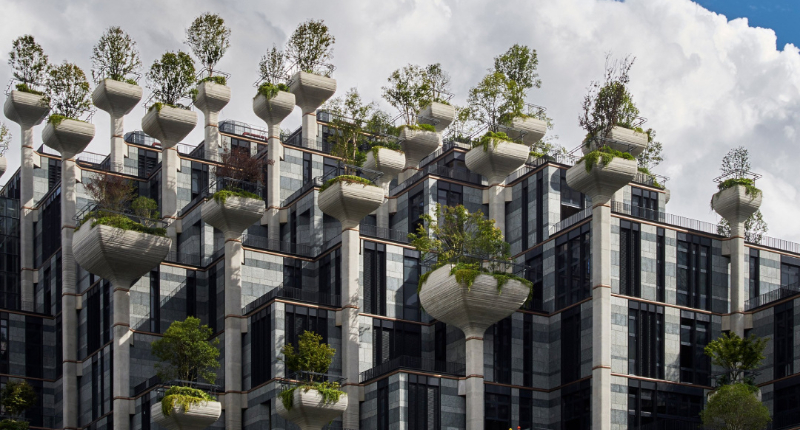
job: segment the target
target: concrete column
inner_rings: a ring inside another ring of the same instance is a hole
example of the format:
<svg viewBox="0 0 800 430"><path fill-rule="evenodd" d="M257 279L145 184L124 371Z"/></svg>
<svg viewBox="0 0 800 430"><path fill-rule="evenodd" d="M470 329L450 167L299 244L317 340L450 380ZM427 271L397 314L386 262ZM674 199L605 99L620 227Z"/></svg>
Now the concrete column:
<svg viewBox="0 0 800 430"><path fill-rule="evenodd" d="M465 383L466 387L466 420L467 430L482 430L484 427L484 410L485 406L484 381L484 338L471 337L466 339L466 378Z"/></svg>
<svg viewBox="0 0 800 430"><path fill-rule="evenodd" d="M389 192L389 183L384 181L381 185L387 198L381 206L377 209L376 213L377 227L380 228L384 228L388 229L390 227L389 222L389 207L390 201L388 200Z"/></svg>
<svg viewBox="0 0 800 430"><path fill-rule="evenodd" d="M611 334L611 248L611 229L610 225L611 213L610 202L607 200L602 202L593 202L593 217L591 222L592 234L591 242L592 252L591 262L592 272L593 339L592 376L592 428L598 430L610 430L611 426Z"/></svg>
<svg viewBox="0 0 800 430"><path fill-rule="evenodd" d="M238 237L226 236L225 249L225 354L224 367L225 381L225 429L242 429L242 410L243 406L241 356L242 352L242 338L241 293L241 266L244 255L240 233Z"/></svg>
<svg viewBox="0 0 800 430"><path fill-rule="evenodd" d="M746 249L745 246L745 233L744 222L730 222L731 230L730 249L731 247L730 264L730 294L731 312L730 329L740 337L744 337L744 321L745 301L748 296L748 290L745 286L745 266L744 262Z"/></svg>
<svg viewBox="0 0 800 430"><path fill-rule="evenodd" d="M307 139L313 141L317 139L317 127L316 110L307 111L305 109L302 114L302 139Z"/></svg>
<svg viewBox="0 0 800 430"><path fill-rule="evenodd" d="M280 223L279 212L281 204L280 184L282 144L280 138L280 123L269 126L268 153L267 180L268 193L266 213L269 239L279 240Z"/></svg>
<svg viewBox="0 0 800 430"><path fill-rule="evenodd" d="M111 171L121 173L124 171L124 158L127 153L127 146L124 141L124 116L111 113L110 116L110 128L111 132L110 143L110 163Z"/></svg>
<svg viewBox="0 0 800 430"><path fill-rule="evenodd" d="M495 220L495 226L500 229L505 236L505 222L506 218L505 213L505 188L502 182L501 183L492 185L488 190L489 196L489 218Z"/></svg>
<svg viewBox="0 0 800 430"><path fill-rule="evenodd" d="M178 210L177 205L177 172L180 167L180 160L176 147L163 148L162 155L161 182L161 212L162 218L170 220L176 219ZM177 245L175 227L172 224L168 229L168 236L173 239L173 246Z"/></svg>
<svg viewBox="0 0 800 430"><path fill-rule="evenodd" d="M21 210L20 219L21 284L21 302L22 310L33 311L34 294L33 279L35 270L34 265L33 243L34 239L33 224L33 213L34 205L33 196L34 184L33 175L34 163L33 130L32 126L21 125L21 136L22 140L20 180L20 206Z"/></svg>
<svg viewBox="0 0 800 430"><path fill-rule="evenodd" d="M130 285L115 284L113 292L113 337L113 411L113 424L115 430L129 430L132 401L130 395L130 346L132 335L130 328Z"/></svg>
<svg viewBox="0 0 800 430"><path fill-rule="evenodd" d="M360 239L358 227L342 230L342 307L342 356L343 376L346 380L343 385L343 390L348 396L348 406L343 416L343 427L349 429L359 429L360 422L359 381L359 326L358 322L359 304L359 279Z"/></svg>
<svg viewBox="0 0 800 430"><path fill-rule="evenodd" d="M221 147L221 138L218 126L218 119L219 111L204 111L205 122L205 126L204 130L206 159L214 161L220 161L219 150Z"/></svg>
<svg viewBox="0 0 800 430"><path fill-rule="evenodd" d="M61 212L62 274L62 367L63 371L62 382L62 399L63 427L67 429L78 429L77 365L78 361L77 352L77 336L78 316L76 306L77 298L75 264L72 245L74 231L76 224L75 216L76 212L76 169L74 159L62 159Z"/></svg>

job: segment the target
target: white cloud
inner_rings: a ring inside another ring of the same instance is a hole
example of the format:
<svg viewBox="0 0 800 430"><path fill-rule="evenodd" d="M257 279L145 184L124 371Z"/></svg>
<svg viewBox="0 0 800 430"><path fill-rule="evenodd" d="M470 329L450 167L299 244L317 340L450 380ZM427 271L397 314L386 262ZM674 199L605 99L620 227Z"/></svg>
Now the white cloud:
<svg viewBox="0 0 800 430"><path fill-rule="evenodd" d="M656 170L671 176L672 198L668 212L709 221L717 219L708 206L720 160L728 149L743 144L750 150L753 169L765 175L758 183L765 193L763 209L771 235L800 242L800 223L793 222L800 206L794 199L797 194L798 135L796 125L800 119L800 52L791 44L778 52L773 30L749 27L746 19L728 20L688 0L632 0L621 2L600 0L468 1L453 2L417 0L369 2L355 1L249 1L37 2L6 0L0 23L0 44L4 61L12 39L23 33L33 33L54 61L70 59L88 71L91 48L105 27L119 24L138 41L146 67L165 50L185 49L183 30L197 14L209 10L220 13L233 28L233 46L218 67L232 73L233 100L220 117L259 124L250 105L259 57L274 43L282 45L297 24L308 18L324 18L336 37L335 60L340 93L355 85L367 97L377 101L389 72L408 63L426 64L439 61L452 75L456 102L463 102L466 94L491 65L493 57L517 42L538 49L543 88L532 92L528 101L547 106L563 145L570 148L578 145L583 133L576 123L582 97L589 80L601 78L605 52L638 57L632 73L632 91L641 111L665 145L666 161ZM97 137L88 150L106 154L108 130L105 112L96 113ZM143 109L136 109L126 120L126 130L138 129ZM18 136L8 154L10 172L19 164ZM193 144L203 139L201 126L186 141ZM9 68L0 66L0 83L9 80ZM288 124L294 127L300 122L297 111Z"/></svg>

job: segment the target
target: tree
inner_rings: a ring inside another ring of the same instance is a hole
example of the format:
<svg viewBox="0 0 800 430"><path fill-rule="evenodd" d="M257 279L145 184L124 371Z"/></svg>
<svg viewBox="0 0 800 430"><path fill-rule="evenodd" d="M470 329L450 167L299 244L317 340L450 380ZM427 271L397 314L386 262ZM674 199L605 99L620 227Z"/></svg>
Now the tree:
<svg viewBox="0 0 800 430"><path fill-rule="evenodd" d="M628 56L621 60L612 60L610 54L606 58L604 82L592 81L589 86L582 105L583 112L579 119L579 125L587 131L587 138L584 144L589 145L593 142L601 142L607 138L614 126L621 125L631 128L633 120L638 116L638 110L635 106L626 86L630 83L629 72L636 59Z"/></svg>
<svg viewBox="0 0 800 430"><path fill-rule="evenodd" d="M758 210L744 222L745 232L745 241L752 243L759 243L768 231L768 225L764 220L761 212ZM731 226L725 218L721 218L717 226L717 234L730 237L731 233Z"/></svg>
<svg viewBox="0 0 800 430"><path fill-rule="evenodd" d="M272 49L268 51L266 55L262 56L259 66L259 82L269 84L273 86L285 85L285 81L288 79L287 68L287 57L285 53L277 49L276 45L273 45Z"/></svg>
<svg viewBox="0 0 800 430"><path fill-rule="evenodd" d="M127 208L133 199L134 193L134 186L129 180L121 176L109 174L100 174L84 185L86 190L97 205L102 209L118 212L124 212Z"/></svg>
<svg viewBox="0 0 800 430"><path fill-rule="evenodd" d="M725 372L718 380L721 385L742 382L748 382L744 376L747 371L757 368L765 357L763 353L767 343L767 339L759 338L752 334L746 338L740 338L736 333L730 332L710 342L704 349L705 354L711 357L712 364L722 367Z"/></svg>
<svg viewBox="0 0 800 430"><path fill-rule="evenodd" d="M288 369L294 372L312 372L305 375L308 382L314 382L315 374L326 374L328 371L337 350L322 342L322 336L310 331L305 331L299 336L297 349L291 344L286 344L282 349L283 359Z"/></svg>
<svg viewBox="0 0 800 430"><path fill-rule="evenodd" d="M230 40L231 30L224 25L224 21L219 15L206 12L194 20L192 24L186 31L187 38L186 43L200 62L204 69L208 71L208 77L212 77L214 67L220 60L230 46Z"/></svg>
<svg viewBox="0 0 800 430"><path fill-rule="evenodd" d="M429 97L430 91L429 83L426 78L424 69L416 65L410 64L402 68L393 71L388 78L389 85L382 87L383 93L383 98L393 107L399 111L405 124L412 125L416 123L416 117L424 101Z"/></svg>
<svg viewBox="0 0 800 430"><path fill-rule="evenodd" d="M287 58L292 61L291 66L297 70L327 76L333 72L334 67L330 62L333 58L333 46L335 42L335 37L329 33L328 27L324 24L324 20L308 20L297 27L287 43L286 52Z"/></svg>
<svg viewBox="0 0 800 430"><path fill-rule="evenodd" d="M440 63L436 63L427 66L424 71L424 78L427 84L429 91L429 95L426 104L432 101L441 103L446 102L445 97L449 92L449 87L451 78L449 74L443 70Z"/></svg>
<svg viewBox="0 0 800 430"><path fill-rule="evenodd" d="M265 162L264 159L255 157L250 154L249 150L243 149L236 149L230 150L226 147L220 157L221 164L213 168L216 178L229 178L233 180L251 184L257 184L262 182ZM235 186L239 186L244 185L240 183ZM251 192L254 190L246 190ZM234 186L234 184L229 185Z"/></svg>
<svg viewBox="0 0 800 430"><path fill-rule="evenodd" d="M515 117L524 114L525 99L527 92L530 88L541 88L541 82L536 71L538 64L538 60L536 51L524 45L515 44L507 51L494 59L494 71L501 73L507 78L507 91L504 109L510 116Z"/></svg>
<svg viewBox="0 0 800 430"><path fill-rule="evenodd" d="M731 176L737 178L744 178L745 174L749 172L750 170L749 154L747 148L740 146L732 149L723 157L720 169L721 173L726 176Z"/></svg>
<svg viewBox="0 0 800 430"><path fill-rule="evenodd" d="M332 118L330 124L336 131L328 137L333 146L330 154L341 158L344 164L360 166L365 161L365 155L359 148L366 138L365 129L368 125L374 129L380 128L383 117L377 115L378 110L374 103L364 103L356 88L351 88L343 98L335 98L326 104L326 108L331 114Z"/></svg>
<svg viewBox="0 0 800 430"><path fill-rule="evenodd" d="M23 380L9 380L0 394L1 399L0 402L5 410L14 420L18 419L27 410L34 406L37 401L37 396L32 386Z"/></svg>
<svg viewBox="0 0 800 430"><path fill-rule="evenodd" d="M44 84L48 67L48 58L43 49L34 39L33 35L24 35L12 41L12 51L9 52L9 58L8 63L12 68L13 77L20 82L15 88L20 91L37 93L35 89Z"/></svg>
<svg viewBox="0 0 800 430"><path fill-rule="evenodd" d="M83 71L75 64L64 62L61 65L49 68L47 83L47 93L46 98L50 105L52 114L62 116L68 118L77 119L91 110L92 104L90 97L90 85Z"/></svg>
<svg viewBox="0 0 800 430"><path fill-rule="evenodd" d="M771 420L769 409L758 400L753 391L754 387L738 383L723 386L710 396L706 408L700 413L705 429L718 430L763 430Z"/></svg>
<svg viewBox="0 0 800 430"><path fill-rule="evenodd" d="M94 81L97 85L105 78L137 85L141 63L136 43L132 38L119 27L112 26L107 29L93 49L92 62L92 76Z"/></svg>
<svg viewBox="0 0 800 430"><path fill-rule="evenodd" d="M190 316L184 321L174 321L164 333L163 337L153 342L151 346L152 353L160 361L156 366L159 378L163 381L177 380L195 383L202 380L212 384L216 379L216 370L219 366L218 359L220 352L217 347L220 339L209 340L213 333L209 326L200 324L200 319Z"/></svg>
<svg viewBox="0 0 800 430"><path fill-rule="evenodd" d="M648 138L648 143L645 148L636 158L640 169L645 169L647 173L648 173L663 161L662 151L663 147L662 143L655 141L656 132L652 128L647 130Z"/></svg>
<svg viewBox="0 0 800 430"><path fill-rule="evenodd" d="M469 108L469 118L486 126L489 132L497 133L501 124L501 119L506 112L507 102L509 95L509 91L508 80L503 73L496 71L487 75L479 82L477 86L469 90L467 101Z"/></svg>
<svg viewBox="0 0 800 430"><path fill-rule="evenodd" d="M2 156L8 148L11 141L12 135L6 125L0 122L0 156Z"/></svg>
<svg viewBox="0 0 800 430"><path fill-rule="evenodd" d="M168 52L162 55L161 59L154 62L149 71L147 76L148 80L148 88L152 91L155 98L158 102L175 107L183 107L178 103L182 99L191 97L191 91L193 88L195 80L195 70L193 61L189 55L181 51L176 52Z"/></svg>

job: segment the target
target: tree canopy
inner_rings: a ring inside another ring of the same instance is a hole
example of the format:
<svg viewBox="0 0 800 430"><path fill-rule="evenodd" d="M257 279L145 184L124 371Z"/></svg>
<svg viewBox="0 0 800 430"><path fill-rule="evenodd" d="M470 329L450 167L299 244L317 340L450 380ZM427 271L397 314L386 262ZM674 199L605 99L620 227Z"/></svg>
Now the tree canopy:
<svg viewBox="0 0 800 430"><path fill-rule="evenodd" d="M754 392L755 387L740 383L723 386L710 396L705 409L700 413L705 428L711 430L763 430L771 420L769 409L758 400Z"/></svg>
<svg viewBox="0 0 800 430"><path fill-rule="evenodd" d="M9 380L0 394L0 403L8 414L16 419L26 411L36 404L37 397L33 387L24 380Z"/></svg>
<svg viewBox="0 0 800 430"><path fill-rule="evenodd" d="M11 141L12 135L7 127L4 123L0 123L0 157L7 150L9 145Z"/></svg>
<svg viewBox="0 0 800 430"><path fill-rule="evenodd" d="M174 321L164 333L163 337L153 342L151 346L152 353L160 361L156 366L159 378L163 381L178 380L194 383L202 380L213 384L216 379L216 369L220 366L218 359L220 352L217 347L220 339L209 340L213 333L209 326L200 324L200 319L190 316L184 321Z"/></svg>
<svg viewBox="0 0 800 430"><path fill-rule="evenodd" d="M759 243L768 231L768 225L763 218L763 215L759 209L746 219L744 224L745 232L745 241L752 243ZM717 233L724 236L731 237L731 228L729 222L724 218L720 218L717 227Z"/></svg>
<svg viewBox="0 0 800 430"><path fill-rule="evenodd" d="M749 159L749 151L743 146L739 146L739 147L731 149L723 158L721 163L720 170L723 175L730 176L737 178L742 178L749 172L751 167Z"/></svg>
<svg viewBox="0 0 800 430"><path fill-rule="evenodd" d="M282 348L283 360L290 371L297 372L310 372L320 374L326 374L328 371L337 350L322 342L322 336L310 331L305 331L299 336L297 348L291 344L287 344ZM304 377L312 383L317 375L309 374Z"/></svg>
<svg viewBox="0 0 800 430"><path fill-rule="evenodd" d="M760 366L761 361L765 358L764 351L768 340L751 334L748 338L741 338L735 333L729 332L712 341L705 347L704 352L710 357L713 364L723 368L726 373L717 380L721 384L727 384L745 381L745 373Z"/></svg>
<svg viewBox="0 0 800 430"><path fill-rule="evenodd" d="M137 85L141 63L136 43L132 38L119 27L113 26L107 29L93 48L92 61L92 75L94 82L98 84L105 78Z"/></svg>
<svg viewBox="0 0 800 430"><path fill-rule="evenodd" d="M8 64L11 66L14 79L20 82L17 86L17 90L29 92L36 92L36 89L44 85L48 68L48 58L43 49L34 39L33 35L23 35L16 39L12 43L12 49L9 53L9 57Z"/></svg>
<svg viewBox="0 0 800 430"><path fill-rule="evenodd" d="M629 73L635 61L634 57L626 57L621 60L614 60L609 54L606 58L604 81L592 81L589 86L582 105L582 113L579 117L579 125L587 131L586 145L606 139L614 126L623 126L630 129L639 112L634 103L628 89L628 85L630 81Z"/></svg>
<svg viewBox="0 0 800 430"><path fill-rule="evenodd" d="M152 65L147 75L148 83L148 88L153 92L154 98L159 102L171 106L178 107L182 107L179 103L182 99L191 97L192 91L195 81L195 70L193 61L189 55L181 51L176 52L168 52L163 54L160 60L156 60Z"/></svg>
<svg viewBox="0 0 800 430"><path fill-rule="evenodd" d="M285 83L288 78L287 59L286 54L278 49L276 45L273 46L261 59L259 63L259 83L266 83L275 86Z"/></svg>
<svg viewBox="0 0 800 430"><path fill-rule="evenodd" d="M221 59L230 46L230 40L231 30L225 26L224 21L219 15L207 12L197 17L186 31L186 43L205 70L208 72L208 77L213 76L214 68Z"/></svg>
<svg viewBox="0 0 800 430"><path fill-rule="evenodd" d="M46 98L50 105L52 114L74 119L78 119L92 109L92 104L90 96L90 85L83 71L76 65L65 61L60 65L51 67L48 72Z"/></svg>
<svg viewBox="0 0 800 430"><path fill-rule="evenodd" d="M292 62L291 66L297 70L326 76L330 76L335 67L330 62L333 58L333 46L335 42L335 38L329 31L323 20L316 20L310 19L297 27L287 43L286 50L287 58Z"/></svg>

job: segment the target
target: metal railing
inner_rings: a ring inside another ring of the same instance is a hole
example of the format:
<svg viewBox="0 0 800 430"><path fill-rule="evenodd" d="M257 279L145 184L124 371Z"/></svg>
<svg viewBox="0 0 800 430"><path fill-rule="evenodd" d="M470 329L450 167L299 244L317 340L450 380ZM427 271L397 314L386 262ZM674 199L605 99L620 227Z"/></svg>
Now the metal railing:
<svg viewBox="0 0 800 430"><path fill-rule="evenodd" d="M592 208L590 207L584 209L577 213L569 217L554 224L549 227L549 236L552 236L557 233L591 216L592 214Z"/></svg>
<svg viewBox="0 0 800 430"><path fill-rule="evenodd" d="M757 296L745 301L745 310L749 311L779 300L785 299L793 296L800 295L800 290L791 288L782 287Z"/></svg>
<svg viewBox="0 0 800 430"><path fill-rule="evenodd" d="M390 191L390 195L396 195L425 177L430 175L457 180L463 182L478 185L483 185L484 181L483 176L463 168L442 166L438 165L431 165L423 167L406 180L394 187Z"/></svg>
<svg viewBox="0 0 800 430"><path fill-rule="evenodd" d="M669 177L664 176L655 174L650 174L642 172L637 172L632 182L663 189L665 188L665 183L669 181Z"/></svg>
<svg viewBox="0 0 800 430"><path fill-rule="evenodd" d="M80 225L92 218L100 216L116 215L123 216L135 222L147 227L154 228L167 228L170 223L166 220L149 218L136 214L130 208L122 211L108 209L96 203L89 203L82 208L75 216L75 219L78 223Z"/></svg>
<svg viewBox="0 0 800 430"><path fill-rule="evenodd" d="M759 245L772 248L794 253L800 254L800 244L797 243L762 235L758 240L753 242L749 241L748 242Z"/></svg>
<svg viewBox="0 0 800 430"><path fill-rule="evenodd" d="M143 131L138 130L134 131L125 133L124 138L125 142L145 146L152 147L161 150L161 144L154 138L144 133Z"/></svg>
<svg viewBox="0 0 800 430"><path fill-rule="evenodd" d="M440 361L418 357L403 355L380 364L366 371L362 372L359 376L359 382L364 383L397 370L409 370L427 372L438 374L446 374L456 376L465 376L466 366L464 363Z"/></svg>
<svg viewBox="0 0 800 430"><path fill-rule="evenodd" d="M246 137L265 142L268 140L269 134L267 129L265 128L254 126L246 123L233 120L224 120L218 123L220 132Z"/></svg>
<svg viewBox="0 0 800 430"><path fill-rule="evenodd" d="M180 143L176 145L178 153L186 157L200 159L205 159L205 147L204 142L196 146Z"/></svg>
<svg viewBox="0 0 800 430"><path fill-rule="evenodd" d="M612 212L661 223L669 225L702 232L710 234L718 235L716 224L697 220L658 211L635 206L616 201L612 201Z"/></svg>
<svg viewBox="0 0 800 430"><path fill-rule="evenodd" d="M255 194L259 196L263 196L263 186L259 183L255 183L224 177L218 177L215 181L211 182L209 186L199 191L196 196L192 198L188 204L186 205L178 212L180 216L184 215L195 206L199 203L205 200L217 192L227 189L241 190Z"/></svg>
<svg viewBox="0 0 800 430"><path fill-rule="evenodd" d="M327 306L337 308L341 307L341 299L339 295L316 292L290 287L286 287L282 283L268 292L242 308L242 315L248 315L266 304L278 298L307 303Z"/></svg>
<svg viewBox="0 0 800 430"><path fill-rule="evenodd" d="M409 243L408 233L404 231L395 230L388 228L371 225L366 225L362 223L360 226L360 233L364 236L378 238L403 243Z"/></svg>
<svg viewBox="0 0 800 430"><path fill-rule="evenodd" d="M327 181L343 175L352 175L364 179L377 186L377 181L383 176L383 172L368 169L361 167L339 163L335 168L331 169L322 176L313 179L318 183L324 185Z"/></svg>
<svg viewBox="0 0 800 430"><path fill-rule="evenodd" d="M307 257L316 257L319 253L319 248L308 244L304 244L280 241L275 239L271 239L264 237L252 235L245 233L242 237L242 242L244 246L259 249L268 250Z"/></svg>
<svg viewBox="0 0 800 430"><path fill-rule="evenodd" d="M445 141L442 146L430 154L425 157L420 161L419 166L426 166L432 161L449 151L453 149L460 149L468 151L472 148L470 144L458 141L451 139L452 140Z"/></svg>

